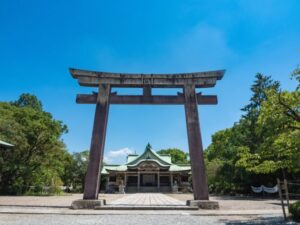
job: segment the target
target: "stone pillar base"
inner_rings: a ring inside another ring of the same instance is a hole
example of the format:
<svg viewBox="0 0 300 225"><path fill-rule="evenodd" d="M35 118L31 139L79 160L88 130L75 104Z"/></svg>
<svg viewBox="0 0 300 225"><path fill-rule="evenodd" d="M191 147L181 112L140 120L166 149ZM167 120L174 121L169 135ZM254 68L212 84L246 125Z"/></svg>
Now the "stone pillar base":
<svg viewBox="0 0 300 225"><path fill-rule="evenodd" d="M102 206L106 204L106 200L85 200L79 199L81 200L77 200L73 201L70 208L73 209L94 209L97 205L97 207Z"/></svg>
<svg viewBox="0 0 300 225"><path fill-rule="evenodd" d="M217 201L203 200L187 200L186 205L191 206L196 206L200 208L201 209L219 209L219 203Z"/></svg>

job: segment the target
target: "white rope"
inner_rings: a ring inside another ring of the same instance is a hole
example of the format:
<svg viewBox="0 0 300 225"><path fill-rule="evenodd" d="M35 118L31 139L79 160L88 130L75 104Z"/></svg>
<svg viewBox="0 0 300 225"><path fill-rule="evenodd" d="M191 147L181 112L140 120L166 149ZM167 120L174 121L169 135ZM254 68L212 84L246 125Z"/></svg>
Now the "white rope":
<svg viewBox="0 0 300 225"><path fill-rule="evenodd" d="M263 191L269 193L274 193L278 192L278 188L276 184L274 187L269 188L263 185L262 184L263 188Z"/></svg>
<svg viewBox="0 0 300 225"><path fill-rule="evenodd" d="M258 187L251 186L252 191L256 193L259 193L263 191L263 187L262 186Z"/></svg>
<svg viewBox="0 0 300 225"><path fill-rule="evenodd" d="M255 193L261 193L262 191L268 193L274 193L278 192L278 188L276 184L274 187L267 187L263 185L262 185L258 187L251 186L252 191Z"/></svg>

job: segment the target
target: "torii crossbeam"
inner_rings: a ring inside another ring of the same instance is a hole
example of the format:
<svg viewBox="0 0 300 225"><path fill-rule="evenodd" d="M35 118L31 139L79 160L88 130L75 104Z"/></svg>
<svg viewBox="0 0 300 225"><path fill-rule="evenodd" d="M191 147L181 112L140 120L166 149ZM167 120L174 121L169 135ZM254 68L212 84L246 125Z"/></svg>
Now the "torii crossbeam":
<svg viewBox="0 0 300 225"><path fill-rule="evenodd" d="M77 94L76 103L85 104L96 104L96 108L91 143L88 170L85 178L84 199L98 199L98 195L100 179L100 172L103 156L109 108L109 104L152 104L157 105L161 104L178 105L184 105L185 109L189 149L192 171L194 200L209 200L208 187L206 178L202 143L197 105L202 105L217 104L217 96L213 95L203 95L200 93L196 93L196 88L203 88L214 87L217 81L223 78L225 70L189 73L171 74L135 74L117 73L99 72L75 69L70 69L71 74L78 82L81 86L98 87L98 92L89 95L85 94ZM143 95L119 95L110 89L114 87L121 87L143 88ZM176 95L152 95L151 88L182 88L183 92Z"/></svg>

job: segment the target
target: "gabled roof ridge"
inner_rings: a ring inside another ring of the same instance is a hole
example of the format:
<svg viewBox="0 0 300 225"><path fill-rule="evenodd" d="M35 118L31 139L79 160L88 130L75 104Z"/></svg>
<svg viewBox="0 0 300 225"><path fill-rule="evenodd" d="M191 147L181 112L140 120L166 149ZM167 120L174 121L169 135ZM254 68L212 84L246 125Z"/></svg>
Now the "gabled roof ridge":
<svg viewBox="0 0 300 225"><path fill-rule="evenodd" d="M152 149L145 149L145 151L137 157L137 158L130 162L125 164L126 165L136 164L136 162L141 160L145 154L149 151L154 155L157 159L158 160L168 165L172 165L172 163L170 163L161 158L159 154L157 153Z"/></svg>

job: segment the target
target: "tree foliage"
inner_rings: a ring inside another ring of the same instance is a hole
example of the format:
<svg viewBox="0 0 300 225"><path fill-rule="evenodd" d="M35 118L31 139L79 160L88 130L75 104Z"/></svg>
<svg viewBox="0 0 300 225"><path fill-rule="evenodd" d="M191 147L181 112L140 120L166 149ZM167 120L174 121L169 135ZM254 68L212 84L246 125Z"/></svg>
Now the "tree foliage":
<svg viewBox="0 0 300 225"><path fill-rule="evenodd" d="M171 162L173 163L180 164L184 164L188 163L188 157L187 159L188 154L181 150L176 148L171 148L167 149L163 149L156 152L159 154L167 154L171 156Z"/></svg>
<svg viewBox="0 0 300 225"><path fill-rule="evenodd" d="M41 101L39 101L37 97L28 93L25 93L21 94L18 100L11 103L13 105L20 107L29 107L38 111L42 111L43 109Z"/></svg>
<svg viewBox="0 0 300 225"><path fill-rule="evenodd" d="M20 99L12 103L0 102L0 139L13 143L14 147L0 152L0 172L1 176L0 193L12 194L23 193L27 190L29 186L36 185L58 185L62 184L61 176L64 172L65 162L68 157L68 153L65 148L64 144L61 140L61 135L67 131L67 127L60 121L53 119L51 114L42 110L42 106L35 96L31 96L27 94L20 96Z"/></svg>
<svg viewBox="0 0 300 225"><path fill-rule="evenodd" d="M67 173L69 176L69 181L73 186L75 190L82 192L84 188L84 184L85 174L86 174L89 160L89 150L85 150L85 151L73 153L72 158L72 163L69 168L69 172Z"/></svg>
<svg viewBox="0 0 300 225"><path fill-rule="evenodd" d="M255 153L245 152L241 157L239 164L246 167L250 171L257 173L264 173L266 174L273 173L280 170L284 172L287 170L291 172L294 171L296 172L300 170L300 164L299 162L300 152L300 94L298 91L290 92L286 91L280 92L274 89L270 89L266 91L268 99L262 103L261 111L256 124L256 132L260 134L263 141Z"/></svg>
<svg viewBox="0 0 300 225"><path fill-rule="evenodd" d="M292 72L292 77L291 75L292 79L295 79L298 83L296 89L296 91L299 91L300 87L300 68L299 67L297 68Z"/></svg>
<svg viewBox="0 0 300 225"><path fill-rule="evenodd" d="M300 96L298 90L292 91L281 91L279 82L272 80L270 76L265 76L261 74L257 74L254 82L251 87L252 95L249 104L242 108L244 114L239 121L230 128L216 132L212 137L212 142L205 152L209 186L211 191L220 192L248 192L250 185L260 184L269 185L274 185L276 181L276 177L282 173L291 177L298 175L300 169L299 165L300 149L299 118Z"/></svg>

